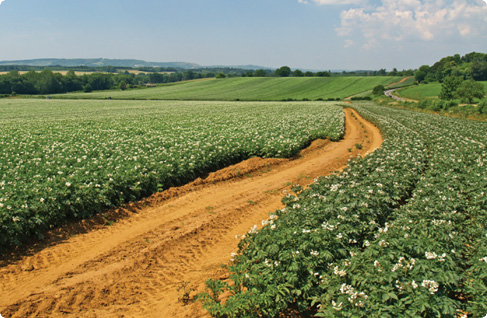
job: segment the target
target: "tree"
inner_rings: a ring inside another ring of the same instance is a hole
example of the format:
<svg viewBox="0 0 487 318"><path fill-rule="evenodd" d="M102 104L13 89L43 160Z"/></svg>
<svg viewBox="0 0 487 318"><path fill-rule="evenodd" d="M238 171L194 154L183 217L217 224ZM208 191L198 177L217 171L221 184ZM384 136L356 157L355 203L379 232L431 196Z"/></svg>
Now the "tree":
<svg viewBox="0 0 487 318"><path fill-rule="evenodd" d="M192 70L188 70L183 73L183 80L193 80L195 76L193 71Z"/></svg>
<svg viewBox="0 0 487 318"><path fill-rule="evenodd" d="M293 77L303 77L304 75L304 74L301 70L297 69L293 72Z"/></svg>
<svg viewBox="0 0 487 318"><path fill-rule="evenodd" d="M83 91L86 93L92 92L93 90L93 89L90 83L88 83L83 86Z"/></svg>
<svg viewBox="0 0 487 318"><path fill-rule="evenodd" d="M57 77L51 70L47 69L44 69L39 75L35 87L36 85L37 92L41 94L46 94L59 93L62 91L62 87L61 83L58 79L60 75L59 73Z"/></svg>
<svg viewBox="0 0 487 318"><path fill-rule="evenodd" d="M160 73L154 72L149 74L149 79L150 83L164 83L164 75Z"/></svg>
<svg viewBox="0 0 487 318"><path fill-rule="evenodd" d="M319 77L329 77L331 76L330 72L322 71L318 72L315 75Z"/></svg>
<svg viewBox="0 0 487 318"><path fill-rule="evenodd" d="M382 85L378 85L374 87L372 93L377 96L382 95L384 93L385 87Z"/></svg>
<svg viewBox="0 0 487 318"><path fill-rule="evenodd" d="M452 100L456 97L456 92L462 81L463 80L459 77L448 76L443 79L443 82L441 86L440 99L447 100Z"/></svg>
<svg viewBox="0 0 487 318"><path fill-rule="evenodd" d="M393 70L387 74L389 75L387 76L397 76L398 73L397 68L393 68Z"/></svg>
<svg viewBox="0 0 487 318"><path fill-rule="evenodd" d="M216 77L217 79L224 78L227 76L223 73L221 72L217 74Z"/></svg>
<svg viewBox="0 0 487 318"><path fill-rule="evenodd" d="M259 70L256 70L253 76L256 77L266 77L267 75L266 71L262 69L257 69Z"/></svg>
<svg viewBox="0 0 487 318"><path fill-rule="evenodd" d="M469 104L472 104L474 98L483 98L485 93L484 90L482 83L477 82L474 80L467 80L461 83L456 91L456 96L457 96L463 100L467 100Z"/></svg>
<svg viewBox="0 0 487 318"><path fill-rule="evenodd" d="M88 83L92 90L107 90L112 88L113 86L113 75L109 74L98 73L94 73L89 75L84 75L83 78L85 85L85 87Z"/></svg>
<svg viewBox="0 0 487 318"><path fill-rule="evenodd" d="M125 90L127 89L127 85L125 81L121 81L119 84L119 89L121 90Z"/></svg>
<svg viewBox="0 0 487 318"><path fill-rule="evenodd" d="M483 81L487 80L487 61L474 61L471 66L471 74L473 79L479 81Z"/></svg>
<svg viewBox="0 0 487 318"><path fill-rule="evenodd" d="M291 73L291 69L287 66L282 66L282 67L278 69L275 71L275 75L279 77L288 77Z"/></svg>
<svg viewBox="0 0 487 318"><path fill-rule="evenodd" d="M479 113L483 114L487 114L487 99L483 99L478 105L478 109Z"/></svg>
<svg viewBox="0 0 487 318"><path fill-rule="evenodd" d="M304 75L307 77L313 77L314 75L314 73L310 71L306 71Z"/></svg>
<svg viewBox="0 0 487 318"><path fill-rule="evenodd" d="M67 73L61 80L63 88L63 91L67 92L76 91L82 90L82 85L81 80L76 74L73 70L71 70L67 72Z"/></svg>
<svg viewBox="0 0 487 318"><path fill-rule="evenodd" d="M427 75L430 70L430 67L427 65L423 65L416 71L414 75L415 75L415 80L419 83L423 82L426 78Z"/></svg>
<svg viewBox="0 0 487 318"><path fill-rule="evenodd" d="M0 76L0 94L10 94L12 91L12 85L11 80L4 76Z"/></svg>

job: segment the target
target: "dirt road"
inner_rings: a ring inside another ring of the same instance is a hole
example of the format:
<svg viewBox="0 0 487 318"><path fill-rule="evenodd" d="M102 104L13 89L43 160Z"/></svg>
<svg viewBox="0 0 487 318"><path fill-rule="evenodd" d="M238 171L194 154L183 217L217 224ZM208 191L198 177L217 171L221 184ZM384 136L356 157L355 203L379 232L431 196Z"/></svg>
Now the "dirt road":
<svg viewBox="0 0 487 318"><path fill-rule="evenodd" d="M262 220L268 218L268 213L281 208L282 191L292 184L308 185L315 178L343 168L350 157L359 154L363 155L381 146L382 140L379 130L365 121L352 110L346 110L346 137L339 142L316 141L295 160L260 159L255 158L210 175L206 180L198 180L188 185L157 194L145 201L106 214L107 218L123 214L115 223L108 222L110 226L93 226L92 230L63 239L38 249L33 253L5 261L0 268L0 313L4 318L19 317L208 317L199 303L190 300L185 304L182 298L184 291L180 287L185 285L190 298L204 288L204 281L209 278L224 278L228 276L220 265L229 262L231 252L236 252L238 241L234 236L246 233L255 224L260 225ZM91 221L83 221L65 231L87 226ZM356 144L362 144L362 150L357 149Z"/></svg>

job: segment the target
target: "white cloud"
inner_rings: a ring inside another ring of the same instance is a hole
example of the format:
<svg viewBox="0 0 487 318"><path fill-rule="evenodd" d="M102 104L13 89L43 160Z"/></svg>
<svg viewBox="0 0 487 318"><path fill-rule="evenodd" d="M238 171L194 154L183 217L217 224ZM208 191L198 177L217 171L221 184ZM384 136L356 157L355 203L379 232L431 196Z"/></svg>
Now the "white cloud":
<svg viewBox="0 0 487 318"><path fill-rule="evenodd" d="M353 46L354 46L354 41L350 39L348 39L344 41L346 42L345 43L344 48L349 48Z"/></svg>
<svg viewBox="0 0 487 318"><path fill-rule="evenodd" d="M0 0L0 6L1 4L1 3L5 0Z"/></svg>
<svg viewBox="0 0 487 318"><path fill-rule="evenodd" d="M363 48L369 49L382 45L387 45L405 40L417 40L425 42L434 41L452 40L462 38L474 38L485 39L487 32L487 8L482 0L382 0L380 5L372 6L358 6L341 12L341 24L336 30L338 35L344 37L350 37L354 39L364 38Z"/></svg>

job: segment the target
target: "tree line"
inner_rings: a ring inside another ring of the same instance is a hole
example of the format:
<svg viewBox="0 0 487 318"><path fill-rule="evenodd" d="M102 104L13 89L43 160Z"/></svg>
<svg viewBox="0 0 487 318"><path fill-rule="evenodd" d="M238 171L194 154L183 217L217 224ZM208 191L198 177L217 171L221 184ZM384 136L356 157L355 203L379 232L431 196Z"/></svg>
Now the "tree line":
<svg viewBox="0 0 487 318"><path fill-rule="evenodd" d="M100 90L119 89L125 89L151 83L168 83L207 77L215 77L214 73L208 72L195 72L190 70L183 72L163 73L148 73L132 74L126 71L122 73L104 73L98 72L89 74L77 75L74 70L70 70L64 75L60 73L56 73L49 69L45 69L40 72L32 71L22 74L18 70L13 70L4 75L0 75L0 94L5 95L28 94L51 94L64 93L76 91L83 91L88 92Z"/></svg>
<svg viewBox="0 0 487 318"><path fill-rule="evenodd" d="M425 65L421 66L415 73L415 78L419 83L438 82L442 83L445 78L450 77L458 77L465 80L471 79L477 81L487 81L487 54L481 53L474 52L461 56L457 54L445 57L431 66Z"/></svg>

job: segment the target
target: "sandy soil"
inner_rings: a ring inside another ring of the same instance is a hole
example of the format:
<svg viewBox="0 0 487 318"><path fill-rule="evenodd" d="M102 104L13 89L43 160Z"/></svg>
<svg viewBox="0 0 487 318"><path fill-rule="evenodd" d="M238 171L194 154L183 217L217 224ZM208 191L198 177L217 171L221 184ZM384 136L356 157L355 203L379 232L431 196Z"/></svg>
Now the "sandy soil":
<svg viewBox="0 0 487 318"><path fill-rule="evenodd" d="M316 178L344 168L350 156L363 155L381 146L382 140L379 130L351 110L346 109L346 136L341 142L316 141L293 160L254 158L210 175L180 188L173 188L145 200L104 214L92 220L79 222L53 232L42 245L34 245L31 250L15 253L0 261L0 313L4 318L17 317L209 317L200 304L190 299L204 288L204 281L210 277L224 279L229 276L220 265L228 263L231 253L237 251L238 240L234 236L246 233L254 225L268 218L268 213L281 208L282 192L293 184L307 185ZM184 290L179 287L185 285L190 297L188 303L183 301ZM355 144L363 144L362 150L356 149Z"/></svg>
<svg viewBox="0 0 487 318"><path fill-rule="evenodd" d="M408 76L403 78L399 81L394 83L392 83L386 86L391 86L399 84L404 82L408 79L412 77L413 76Z"/></svg>

